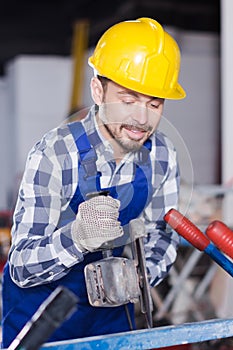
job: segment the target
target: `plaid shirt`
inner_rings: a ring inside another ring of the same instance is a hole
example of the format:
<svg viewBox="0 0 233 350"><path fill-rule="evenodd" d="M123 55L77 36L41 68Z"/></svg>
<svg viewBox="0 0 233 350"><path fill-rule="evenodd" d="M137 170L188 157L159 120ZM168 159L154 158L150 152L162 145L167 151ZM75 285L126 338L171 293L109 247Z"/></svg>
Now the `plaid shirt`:
<svg viewBox="0 0 233 350"><path fill-rule="evenodd" d="M70 268L83 260L83 256L71 238L71 222L58 229L58 225L61 212L66 210L78 186L78 154L74 139L69 130L68 126L65 124L47 133L33 148L28 155L26 167L21 184L14 214L14 223L12 229L12 243L9 258L11 276L17 285L24 287L31 287L59 279L68 273ZM172 208L177 208L179 183L179 176L175 149L169 139L157 131L151 136L152 146L150 154L152 166L152 184L153 192L152 199L141 215L146 227L145 250L147 265L151 278L151 286L156 285L166 276L176 257L176 251L179 240L178 235L167 226L163 219L166 212ZM132 161L137 154L129 152L119 164L115 165L112 148L104 139L97 148L97 170L101 172L101 187L108 187L132 181ZM101 137L95 119L90 113L82 122L87 134L93 129ZM164 168L166 164L166 174L158 171L160 166Z"/></svg>

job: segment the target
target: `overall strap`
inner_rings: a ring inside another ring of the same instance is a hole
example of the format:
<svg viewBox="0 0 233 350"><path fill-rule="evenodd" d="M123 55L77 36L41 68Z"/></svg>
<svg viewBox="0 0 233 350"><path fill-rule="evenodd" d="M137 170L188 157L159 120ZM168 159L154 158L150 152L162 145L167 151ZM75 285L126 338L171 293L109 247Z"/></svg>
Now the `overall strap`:
<svg viewBox="0 0 233 350"><path fill-rule="evenodd" d="M74 212L77 212L77 203L83 202L86 198L86 194L91 192L95 192L100 190L100 174L97 170L96 164L97 156L94 148L91 144L89 140L85 130L81 122L74 122L74 123L67 124L74 138L79 155L79 183L82 182L82 188L80 193L80 186L78 186L75 194L70 202L70 206Z"/></svg>
<svg viewBox="0 0 233 350"><path fill-rule="evenodd" d="M121 201L120 214L120 220L123 225L129 222L129 220L138 216L151 198L152 193L151 182L151 177L152 173L150 157L151 145L151 141L147 140L139 152L139 158L135 166L135 177L133 182L107 188L103 188L103 190L109 190L111 196L120 200ZM100 180L101 173L97 171L96 161L97 157L95 150L90 141L94 135L87 135L81 122L76 122L68 125L71 132L74 138L79 155L78 178L79 184L73 197L70 202L69 206L75 214L77 213L79 204L85 200L87 193L101 191ZM94 144L95 139L92 143Z"/></svg>

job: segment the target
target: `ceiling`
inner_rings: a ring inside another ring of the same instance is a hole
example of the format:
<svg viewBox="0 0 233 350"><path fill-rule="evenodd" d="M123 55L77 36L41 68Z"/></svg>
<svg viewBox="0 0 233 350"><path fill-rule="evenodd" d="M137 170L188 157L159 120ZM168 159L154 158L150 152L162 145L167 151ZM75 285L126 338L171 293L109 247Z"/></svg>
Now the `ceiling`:
<svg viewBox="0 0 233 350"><path fill-rule="evenodd" d="M122 20L133 19L140 17L151 17L157 20L162 24L188 30L218 32L220 31L220 0L113 0L58 0L54 1L50 0L2 0L0 7L0 75L4 75L4 68L7 62L14 57L21 54L59 55L70 56L73 33L73 26L75 22L81 19L87 19L89 24L89 47L95 45L101 34L111 25Z"/></svg>

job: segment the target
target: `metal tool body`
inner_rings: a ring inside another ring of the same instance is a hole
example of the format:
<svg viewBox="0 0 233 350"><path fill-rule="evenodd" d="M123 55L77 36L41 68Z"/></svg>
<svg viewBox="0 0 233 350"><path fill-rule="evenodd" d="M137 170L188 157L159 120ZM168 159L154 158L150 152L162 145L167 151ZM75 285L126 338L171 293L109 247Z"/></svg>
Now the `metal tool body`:
<svg viewBox="0 0 233 350"><path fill-rule="evenodd" d="M153 304L150 291L149 278L148 274L147 274L145 254L144 249L143 238L141 237L132 242L132 249L137 268L137 272L139 280L139 286L140 292L139 299L140 303L141 311L145 316L148 329L153 327L152 310L153 312Z"/></svg>
<svg viewBox="0 0 233 350"><path fill-rule="evenodd" d="M132 254L132 258L120 257L116 257L112 256L112 248L112 242L101 247L103 254L103 259L86 265L84 272L88 297L90 304L96 307L111 307L123 305L129 303L140 303L141 311L145 315L148 329L153 326L152 315L153 306L150 292L150 288L148 278L146 267L146 263L142 235L135 232L135 226L134 229L130 229L130 246ZM105 190L103 193L97 191L96 195L109 195ZM91 193L88 197L89 198L95 197L95 193ZM140 230L140 224L137 229Z"/></svg>
<svg viewBox="0 0 233 350"><path fill-rule="evenodd" d="M134 261L126 258L116 257L109 257L87 265L85 269L85 274L88 296L90 304L94 306L105 307L110 307L119 306L131 302L137 302L140 294L139 287L139 280Z"/></svg>

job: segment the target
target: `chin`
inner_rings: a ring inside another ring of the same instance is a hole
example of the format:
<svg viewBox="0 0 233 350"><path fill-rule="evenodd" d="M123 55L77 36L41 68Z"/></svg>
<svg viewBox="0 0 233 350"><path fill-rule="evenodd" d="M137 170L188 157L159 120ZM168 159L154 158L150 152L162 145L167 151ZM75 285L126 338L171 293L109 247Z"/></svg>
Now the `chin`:
<svg viewBox="0 0 233 350"><path fill-rule="evenodd" d="M130 152L135 152L139 150L142 146L145 141L139 141L125 140L119 139L121 140L117 140L117 141L125 151Z"/></svg>

